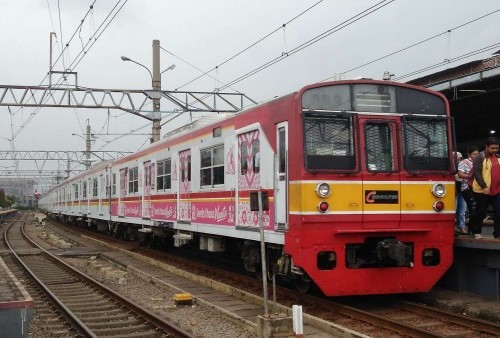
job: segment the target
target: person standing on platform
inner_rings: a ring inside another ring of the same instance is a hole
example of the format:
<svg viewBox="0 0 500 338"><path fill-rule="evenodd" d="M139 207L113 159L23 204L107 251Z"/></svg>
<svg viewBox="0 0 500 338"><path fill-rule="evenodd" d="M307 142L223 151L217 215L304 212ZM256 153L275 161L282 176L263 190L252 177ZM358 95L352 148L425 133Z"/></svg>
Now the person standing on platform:
<svg viewBox="0 0 500 338"><path fill-rule="evenodd" d="M486 141L486 149L480 153L473 162L473 173L474 177L473 186L474 197L476 202L476 207L469 227L475 240L481 238L482 227L488 206L492 206L494 214L494 238L500 237L500 158L498 158L498 153L500 146L500 138L491 136Z"/></svg>
<svg viewBox="0 0 500 338"><path fill-rule="evenodd" d="M456 211L455 220L457 229L459 234L466 234L465 225L466 203L461 193L462 178L458 174L458 170L455 176L455 189L456 207ZM463 159L462 154L459 152L454 153L455 160L455 164L457 171L459 164Z"/></svg>
<svg viewBox="0 0 500 338"><path fill-rule="evenodd" d="M458 167L457 175L461 182L460 189L458 194L463 198L466 204L468 212L469 224L473 216L476 205L472 188L473 180L473 163L474 159L478 156L479 152L477 147L473 146L467 148L467 153L468 157L459 162ZM459 234L467 234L467 231L465 229L465 215L463 223L459 222L458 227ZM458 203L457 205L457 218L458 216Z"/></svg>

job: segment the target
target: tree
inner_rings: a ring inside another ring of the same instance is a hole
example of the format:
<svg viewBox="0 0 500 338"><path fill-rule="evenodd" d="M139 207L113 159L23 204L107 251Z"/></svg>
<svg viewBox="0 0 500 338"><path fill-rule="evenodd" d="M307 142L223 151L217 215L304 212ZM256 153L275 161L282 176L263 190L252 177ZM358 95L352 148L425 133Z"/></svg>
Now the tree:
<svg viewBox="0 0 500 338"><path fill-rule="evenodd" d="M17 200L15 196L13 195L6 195L5 199L6 201L6 206L9 207L10 207L15 204Z"/></svg>
<svg viewBox="0 0 500 338"><path fill-rule="evenodd" d="M6 200L5 193L3 188L0 188L0 207L6 207Z"/></svg>

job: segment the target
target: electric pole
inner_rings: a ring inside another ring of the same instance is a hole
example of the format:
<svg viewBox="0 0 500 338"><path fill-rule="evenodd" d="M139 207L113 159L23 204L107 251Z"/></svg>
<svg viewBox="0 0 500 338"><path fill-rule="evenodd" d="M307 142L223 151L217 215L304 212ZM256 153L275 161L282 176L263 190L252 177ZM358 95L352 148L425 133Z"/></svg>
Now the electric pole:
<svg viewBox="0 0 500 338"><path fill-rule="evenodd" d="M85 156L86 160L85 161L85 165L86 169L89 169L90 168L90 164L91 142L91 130L89 122L89 119L87 119L86 134L86 147Z"/></svg>
<svg viewBox="0 0 500 338"><path fill-rule="evenodd" d="M153 61L152 84L153 94L152 101L153 99L152 133L151 144L160 140L161 122L160 103L161 95L161 84L160 61L160 40L153 40Z"/></svg>

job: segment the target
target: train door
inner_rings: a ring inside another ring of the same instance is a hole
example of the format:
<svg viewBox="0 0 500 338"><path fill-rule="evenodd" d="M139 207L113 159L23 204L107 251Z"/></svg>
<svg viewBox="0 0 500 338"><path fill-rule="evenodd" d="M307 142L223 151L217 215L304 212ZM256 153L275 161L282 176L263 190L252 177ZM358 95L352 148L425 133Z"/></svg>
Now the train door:
<svg viewBox="0 0 500 338"><path fill-rule="evenodd" d="M179 152L179 183L178 214L178 221L182 222L187 223L191 222L191 205L190 201L191 185L191 150L190 149Z"/></svg>
<svg viewBox="0 0 500 338"><path fill-rule="evenodd" d="M397 125L395 120L389 119L360 119L361 128L364 145L364 166L362 170L364 203L363 204L363 228L399 228L401 216L401 202L400 193L401 189L399 162L399 154Z"/></svg>
<svg viewBox="0 0 500 338"><path fill-rule="evenodd" d="M284 230L288 229L288 188L288 180L287 169L288 165L287 161L288 147L288 122L282 122L277 125L277 151L275 165L275 181L274 188L275 186L274 197L275 219L275 229Z"/></svg>
<svg viewBox="0 0 500 338"><path fill-rule="evenodd" d="M124 217L125 215L125 200L127 189L127 180L128 168L123 168L121 169L120 170L120 189L118 205L118 217Z"/></svg>
<svg viewBox="0 0 500 338"><path fill-rule="evenodd" d="M154 189L154 167L150 161L143 162L143 183L144 181L142 200L142 218L151 218L151 190Z"/></svg>

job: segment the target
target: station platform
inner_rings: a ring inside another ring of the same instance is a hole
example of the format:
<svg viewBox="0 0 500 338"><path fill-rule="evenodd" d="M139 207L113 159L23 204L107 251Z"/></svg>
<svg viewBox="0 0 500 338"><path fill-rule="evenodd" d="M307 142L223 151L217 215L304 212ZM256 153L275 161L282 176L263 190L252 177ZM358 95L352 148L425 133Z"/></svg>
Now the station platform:
<svg viewBox="0 0 500 338"><path fill-rule="evenodd" d="M1 210L0 213L0 222L9 215L14 214L12 213L16 213L19 211L16 209L10 209L6 210Z"/></svg>
<svg viewBox="0 0 500 338"><path fill-rule="evenodd" d="M467 292L495 299L500 300L500 238L495 239L492 234L494 227L490 224L483 224L482 239L475 239L470 235L460 235L455 238L454 249L454 263L451 268L446 274L440 282L441 286L447 289L459 292Z"/></svg>
<svg viewBox="0 0 500 338"><path fill-rule="evenodd" d="M28 337L29 324L33 316L33 305L34 303L31 297L21 284L8 268L3 259L0 256L0 326L2 329L2 336L7 337Z"/></svg>

